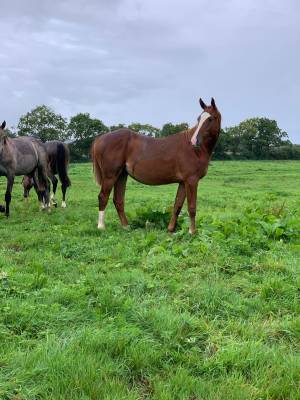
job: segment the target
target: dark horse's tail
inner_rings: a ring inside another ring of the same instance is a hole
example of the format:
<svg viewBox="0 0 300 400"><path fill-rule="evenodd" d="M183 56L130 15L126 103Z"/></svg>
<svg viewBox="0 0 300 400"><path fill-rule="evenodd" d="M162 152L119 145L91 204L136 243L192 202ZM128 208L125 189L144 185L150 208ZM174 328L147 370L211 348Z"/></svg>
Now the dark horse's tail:
<svg viewBox="0 0 300 400"><path fill-rule="evenodd" d="M69 151L67 147L62 143L58 143L57 148L57 169L60 180L62 184L66 187L67 187L71 186L71 182L68 176L67 172L69 161Z"/></svg>

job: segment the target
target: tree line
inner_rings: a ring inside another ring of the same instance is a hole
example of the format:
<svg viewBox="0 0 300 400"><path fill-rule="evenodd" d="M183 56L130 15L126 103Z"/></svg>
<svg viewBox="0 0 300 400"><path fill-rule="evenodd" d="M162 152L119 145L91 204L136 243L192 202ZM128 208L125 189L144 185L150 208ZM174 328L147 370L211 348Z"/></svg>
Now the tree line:
<svg viewBox="0 0 300 400"><path fill-rule="evenodd" d="M167 123L160 129L149 124L133 123L127 126L122 124L107 126L99 119L91 117L89 113L79 113L68 120L44 104L35 108L21 117L16 128L6 131L11 136L36 136L43 141L58 140L69 142L72 161L84 161L90 158L90 149L92 142L96 136L121 128L127 127L139 133L153 137L165 137L190 128L186 122L177 124ZM222 129L219 140L213 155L213 159L300 159L300 145L293 144L289 141L287 133L279 128L276 121L265 118L252 118L241 122L239 125Z"/></svg>

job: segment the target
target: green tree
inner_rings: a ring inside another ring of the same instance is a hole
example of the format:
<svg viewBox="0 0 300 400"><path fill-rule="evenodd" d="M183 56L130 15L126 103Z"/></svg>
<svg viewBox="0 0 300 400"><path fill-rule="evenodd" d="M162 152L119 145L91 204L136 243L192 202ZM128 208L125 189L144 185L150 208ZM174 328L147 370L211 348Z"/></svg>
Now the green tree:
<svg viewBox="0 0 300 400"><path fill-rule="evenodd" d="M232 154L241 158L265 159L270 158L271 150L286 143L291 143L287 140L288 136L287 133L279 128L276 121L265 118L252 118L243 121L237 126L227 129L227 131L231 137L231 146Z"/></svg>
<svg viewBox="0 0 300 400"><path fill-rule="evenodd" d="M221 129L220 135L215 149L213 154L213 158L216 159L230 159L231 157L232 137L229 133L227 129L225 128L226 129Z"/></svg>
<svg viewBox="0 0 300 400"><path fill-rule="evenodd" d="M189 127L187 123L183 122L184 123L177 124L167 123L163 125L162 129L158 132L158 136L163 137L171 135L188 129Z"/></svg>
<svg viewBox="0 0 300 400"><path fill-rule="evenodd" d="M35 108L20 118L17 128L17 132L19 136L32 136L39 137L42 141L57 140L65 140L67 137L67 124L66 119L59 114L57 114L50 108L44 105L42 105Z"/></svg>
<svg viewBox="0 0 300 400"><path fill-rule="evenodd" d="M270 158L275 159L286 159L284 160L291 159L300 159L300 145L288 144L289 143L281 145L282 146L272 148L270 154Z"/></svg>
<svg viewBox="0 0 300 400"><path fill-rule="evenodd" d="M148 124L133 123L129 125L128 128L133 130L134 131L147 136L155 137L158 135L159 131L159 129L149 124Z"/></svg>
<svg viewBox="0 0 300 400"><path fill-rule="evenodd" d="M108 129L101 120L91 118L89 113L79 113L71 118L68 127L68 133L70 137L76 140L80 140L91 139L95 138L98 135L108 132Z"/></svg>
<svg viewBox="0 0 300 400"><path fill-rule="evenodd" d="M89 158L90 154L90 148L93 141L95 137L104 133L108 132L108 129L101 120L91 118L89 113L79 113L71 118L68 127L68 135L73 141L70 145L70 151L72 160L83 160Z"/></svg>
<svg viewBox="0 0 300 400"><path fill-rule="evenodd" d="M121 123L117 124L119 125L113 125L109 127L109 131L113 132L114 131L119 129L126 128L126 125Z"/></svg>
<svg viewBox="0 0 300 400"><path fill-rule="evenodd" d="M10 128L6 127L4 130L5 134L9 137L11 138L15 138L17 136L15 132L14 128Z"/></svg>

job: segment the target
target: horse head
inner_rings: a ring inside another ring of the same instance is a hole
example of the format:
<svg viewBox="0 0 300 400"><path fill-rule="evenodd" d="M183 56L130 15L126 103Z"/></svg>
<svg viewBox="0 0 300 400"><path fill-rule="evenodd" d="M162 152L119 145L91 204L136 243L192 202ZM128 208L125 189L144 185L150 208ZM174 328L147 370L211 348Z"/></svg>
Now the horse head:
<svg viewBox="0 0 300 400"><path fill-rule="evenodd" d="M192 137L191 141L194 146L199 147L201 143L207 143L210 147L215 145L219 136L221 125L221 115L216 105L214 98L211 99L211 105L206 105L200 97L199 101L201 108L202 106L203 111L200 115L197 120L197 127L195 132Z"/></svg>

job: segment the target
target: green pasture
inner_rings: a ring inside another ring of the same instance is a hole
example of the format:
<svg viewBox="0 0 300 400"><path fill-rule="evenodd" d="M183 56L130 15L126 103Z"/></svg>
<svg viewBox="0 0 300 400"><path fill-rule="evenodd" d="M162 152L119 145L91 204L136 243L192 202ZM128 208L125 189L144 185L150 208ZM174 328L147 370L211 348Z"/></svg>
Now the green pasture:
<svg viewBox="0 0 300 400"><path fill-rule="evenodd" d="M188 217L185 205L176 234L170 234L166 231L170 207L175 199L176 185L151 187L129 180L126 193L126 209L131 226L129 230L122 229L111 199L106 212L106 231L97 231L97 197L99 190L94 181L90 163L70 165L71 188L67 195L67 209L57 208L48 213L40 211L36 197L32 191L28 204L23 201L20 177L16 181L12 196L11 216L8 220L0 214L0 400L103 400L114 399L195 400L268 399L277 400L300 400L300 161L211 162L208 174L200 183L198 191L197 234L192 237L188 234ZM0 187L1 199L4 199L5 179L1 178Z"/></svg>

